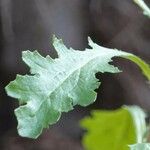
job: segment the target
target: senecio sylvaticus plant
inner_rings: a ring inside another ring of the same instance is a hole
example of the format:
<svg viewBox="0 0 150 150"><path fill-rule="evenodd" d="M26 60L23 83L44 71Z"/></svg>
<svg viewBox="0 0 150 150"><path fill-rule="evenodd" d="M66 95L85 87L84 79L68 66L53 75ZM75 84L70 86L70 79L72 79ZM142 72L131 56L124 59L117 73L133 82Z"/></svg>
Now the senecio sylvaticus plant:
<svg viewBox="0 0 150 150"><path fill-rule="evenodd" d="M71 111L76 104L84 107L89 105L95 101L97 94L95 91L100 85L100 81L94 76L98 72L120 73L118 68L110 64L113 57L120 57L129 60L138 65L145 77L150 81L150 66L136 55L115 49L112 49L100 46L95 43L88 37L88 41L90 48L87 48L83 51L75 50L72 48L68 48L64 45L62 40L53 36L53 45L57 52L59 58L52 59L49 55L45 57L41 56L37 51L31 51L27 50L22 52L22 59L30 69L30 73L25 75L17 75L15 80L10 82L5 88L8 95L19 100L19 107L14 111L18 121L18 132L20 136L36 139L42 132L42 130L57 122L60 118L63 112ZM117 145L121 145L138 143L130 146L131 150L150 150L150 144L146 143L144 144L143 136L147 130L145 120L145 112L140 108L136 106L123 106L123 107L113 112L101 111L92 111L92 117L87 117L81 121L81 126L88 130L83 141L85 149L90 150L99 150L97 149L106 150L110 149L113 150L126 150L130 147L117 147ZM110 144L113 135L117 133L121 136L126 131L125 124L130 125L129 134L123 139L119 139L117 144L115 145L114 149L107 144L106 136L104 132L106 128L115 132L110 132ZM150 11L146 4L141 0L134 0L143 10L144 14L150 17ZM101 140L104 144L99 145L100 141L96 142L97 132L101 135ZM116 128L118 123L122 124L121 129ZM109 126L106 122L112 121L111 126ZM97 124L102 129L96 128ZM104 121L108 125L104 126ZM139 124L139 119L142 124ZM103 148L99 146L104 145Z"/></svg>

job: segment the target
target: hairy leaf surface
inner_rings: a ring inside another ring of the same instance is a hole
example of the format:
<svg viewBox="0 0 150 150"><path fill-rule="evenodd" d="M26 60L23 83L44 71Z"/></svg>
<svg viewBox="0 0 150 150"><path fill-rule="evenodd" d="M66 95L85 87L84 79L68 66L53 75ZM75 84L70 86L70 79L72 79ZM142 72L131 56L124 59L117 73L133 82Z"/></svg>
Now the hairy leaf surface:
<svg viewBox="0 0 150 150"><path fill-rule="evenodd" d="M12 97L17 98L22 105L14 111L17 117L18 123L18 131L21 136L32 138L37 138L41 134L42 130L52 124L56 123L59 119L62 112L67 112L73 109L73 106L77 105L86 106L94 102L96 98L97 94L94 90L98 88L101 83L96 79L95 74L98 72L105 73L103 72L118 73L119 69L108 63L112 61L111 58L117 56L123 57L131 60L136 63L140 67L147 78L150 79L150 69L148 65L143 61L139 58L132 54L121 51L105 48L98 45L94 43L89 39L89 45L92 49L87 49L84 51L73 50L72 48L68 49L63 43L62 41L54 37L53 44L58 54L58 58L53 59L49 56L44 58L36 51L33 52L29 51L23 51L22 56L23 61L30 67L30 75L17 75L16 79L9 84L6 88L7 94Z"/></svg>

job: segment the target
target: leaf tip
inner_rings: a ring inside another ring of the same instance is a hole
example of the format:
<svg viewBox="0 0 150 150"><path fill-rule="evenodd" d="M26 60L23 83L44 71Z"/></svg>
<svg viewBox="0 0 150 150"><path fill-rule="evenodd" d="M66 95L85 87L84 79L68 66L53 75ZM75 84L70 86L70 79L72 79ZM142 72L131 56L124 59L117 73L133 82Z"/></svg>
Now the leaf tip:
<svg viewBox="0 0 150 150"><path fill-rule="evenodd" d="M88 37L88 45L92 47L93 47L94 43L95 44L89 36Z"/></svg>

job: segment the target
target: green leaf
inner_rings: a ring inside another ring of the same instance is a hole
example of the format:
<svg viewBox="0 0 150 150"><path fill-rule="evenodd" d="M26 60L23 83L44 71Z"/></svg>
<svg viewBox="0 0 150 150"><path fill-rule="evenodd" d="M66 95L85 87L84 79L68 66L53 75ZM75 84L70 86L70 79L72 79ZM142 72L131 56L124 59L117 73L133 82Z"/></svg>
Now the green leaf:
<svg viewBox="0 0 150 150"><path fill-rule="evenodd" d="M130 145L130 150L150 150L150 143L137 143L139 144Z"/></svg>
<svg viewBox="0 0 150 150"><path fill-rule="evenodd" d="M143 10L143 14L149 17L150 19L150 9L146 4L144 1L145 0L132 0Z"/></svg>
<svg viewBox="0 0 150 150"><path fill-rule="evenodd" d="M104 73L104 72L117 73L119 72L119 69L108 63L112 61L111 58L117 56L123 57L131 60L139 65L146 77L150 80L150 69L148 65L143 61L137 57L132 54L121 51L106 48L99 46L91 41L89 38L89 44L91 48L84 51L73 50L72 48L68 49L63 43L63 42L55 37L53 39L53 44L58 54L58 58L52 59L49 55L45 58L40 55L37 51L32 52L30 51L24 51L22 54L22 59L30 68L31 75L17 75L16 79L9 84L6 88L7 94L12 97L17 98L22 105L14 111L18 121L18 131L21 136L26 137L33 138L37 138L41 134L42 130L52 124L56 123L59 119L62 112L67 112L73 109L75 105L87 106L95 101L97 94L94 90L98 88L100 84L99 80L95 78L95 73L99 72Z"/></svg>
<svg viewBox="0 0 150 150"><path fill-rule="evenodd" d="M142 109L136 106L123 106L122 108L115 110L110 111L102 110L96 110L91 112L91 117L87 117L80 122L81 126L82 127L87 130L87 131L84 136L82 142L85 149L86 150L129 150L128 144L132 144L138 142L143 136L146 130L145 121L145 114Z"/></svg>

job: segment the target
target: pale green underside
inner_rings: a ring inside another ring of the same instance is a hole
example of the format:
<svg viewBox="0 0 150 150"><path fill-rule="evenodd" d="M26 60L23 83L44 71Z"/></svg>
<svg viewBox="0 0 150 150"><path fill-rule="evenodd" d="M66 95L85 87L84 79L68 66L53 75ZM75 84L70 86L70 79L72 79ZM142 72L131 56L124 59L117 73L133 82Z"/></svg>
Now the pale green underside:
<svg viewBox="0 0 150 150"><path fill-rule="evenodd" d="M94 102L96 99L97 94L94 90L98 88L100 84L99 80L94 76L98 72L105 73L103 72L117 73L119 72L118 68L113 66L108 63L112 61L111 58L116 56L121 57L127 58L136 63L140 67L147 78L150 79L150 69L148 65L139 58L132 54L121 51L105 48L98 45L94 43L89 39L89 44L91 48L84 51L73 50L72 48L68 49L63 43L63 42L55 37L53 39L53 44L58 54L58 58L52 59L49 55L45 58L40 55L37 51L32 52L30 51L23 51L22 56L23 61L30 67L30 75L17 75L16 79L9 84L6 88L7 94L12 97L18 99L21 105L15 110L15 114L17 118L18 122L18 131L21 136L26 137L33 138L37 138L41 134L42 130L52 124L56 123L59 119L62 112L67 112L73 109L73 106L77 105L86 106Z"/></svg>
<svg viewBox="0 0 150 150"><path fill-rule="evenodd" d="M130 145L130 150L150 150L150 143L140 143L138 144Z"/></svg>

